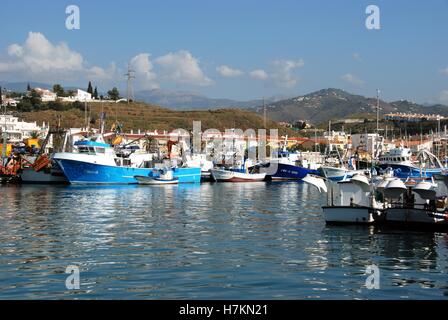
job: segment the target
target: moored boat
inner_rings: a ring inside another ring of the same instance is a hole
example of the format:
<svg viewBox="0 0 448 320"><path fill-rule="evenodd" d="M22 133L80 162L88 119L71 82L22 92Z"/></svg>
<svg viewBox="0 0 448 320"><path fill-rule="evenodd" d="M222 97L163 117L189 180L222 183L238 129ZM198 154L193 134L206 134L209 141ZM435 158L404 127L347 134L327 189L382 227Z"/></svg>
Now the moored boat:
<svg viewBox="0 0 448 320"><path fill-rule="evenodd" d="M138 184L149 185L167 185L178 184L179 180L179 179L174 177L174 175L173 170L169 169L159 169L161 170L157 170L159 175L160 176L135 176L135 178L138 182Z"/></svg>
<svg viewBox="0 0 448 320"><path fill-rule="evenodd" d="M215 181L222 182L253 182L262 181L266 178L266 173L257 173L241 172L222 169L211 169L211 173Z"/></svg>
<svg viewBox="0 0 448 320"><path fill-rule="evenodd" d="M155 176L152 168L145 167L145 164L150 163L152 159L152 154L133 154L128 158L117 157L114 150L110 145L105 143L101 136L96 136L91 139L79 141L75 143L75 152L67 153L55 153L54 158L60 166L68 180L73 184L137 184L138 182L135 176L146 176L150 177ZM179 183L193 183L200 182L201 176L201 168L187 168L177 167L173 169L173 176L178 179Z"/></svg>
<svg viewBox="0 0 448 320"><path fill-rule="evenodd" d="M379 157L379 165L381 169L392 168L395 176L403 179L417 177L432 177L433 175L440 174L445 171L445 168L438 158L433 154L427 150L422 150L416 155L417 161L413 162L412 159L412 153L409 148L397 147L385 153Z"/></svg>

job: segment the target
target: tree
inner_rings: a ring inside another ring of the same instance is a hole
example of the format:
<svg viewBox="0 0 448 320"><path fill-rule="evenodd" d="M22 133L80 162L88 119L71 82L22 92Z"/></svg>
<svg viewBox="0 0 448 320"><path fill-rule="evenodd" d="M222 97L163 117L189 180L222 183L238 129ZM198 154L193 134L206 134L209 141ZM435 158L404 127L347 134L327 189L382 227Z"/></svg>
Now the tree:
<svg viewBox="0 0 448 320"><path fill-rule="evenodd" d="M97 87L95 87L93 95L93 98L98 99L98 94Z"/></svg>
<svg viewBox="0 0 448 320"><path fill-rule="evenodd" d="M120 97L118 89L115 86L112 90L108 91L109 98L116 101L116 100L120 99Z"/></svg>
<svg viewBox="0 0 448 320"><path fill-rule="evenodd" d="M32 131L30 134L30 138L33 139L39 139L40 137L40 133L37 131Z"/></svg>
<svg viewBox="0 0 448 320"><path fill-rule="evenodd" d="M87 92L93 95L93 88L90 80L88 84Z"/></svg>
<svg viewBox="0 0 448 320"><path fill-rule="evenodd" d="M31 87L29 82L27 85L27 90L28 92L31 91Z"/></svg>
<svg viewBox="0 0 448 320"><path fill-rule="evenodd" d="M59 84L55 84L53 87L53 91L57 96L58 97L64 96L64 91L63 87Z"/></svg>
<svg viewBox="0 0 448 320"><path fill-rule="evenodd" d="M30 101L33 107L35 108L40 106L41 102L41 97L39 93L36 90L32 89L30 95Z"/></svg>

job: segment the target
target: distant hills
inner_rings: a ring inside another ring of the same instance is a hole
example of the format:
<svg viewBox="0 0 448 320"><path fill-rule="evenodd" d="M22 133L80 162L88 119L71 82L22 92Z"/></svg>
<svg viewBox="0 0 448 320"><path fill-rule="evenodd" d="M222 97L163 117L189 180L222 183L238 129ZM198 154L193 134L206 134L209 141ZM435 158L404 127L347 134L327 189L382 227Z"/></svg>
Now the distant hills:
<svg viewBox="0 0 448 320"><path fill-rule="evenodd" d="M26 92L27 90L28 83L29 83L32 88L52 89L52 85L46 84L47 83L34 82L12 82L0 81L0 86L4 89L16 92Z"/></svg>
<svg viewBox="0 0 448 320"><path fill-rule="evenodd" d="M352 94L340 89L330 88L291 98L279 96L270 97L265 99L268 118L277 122L283 121L292 123L301 120L317 125L333 120L348 118L362 118L376 113L377 98ZM180 91L155 89L135 92L135 100L154 105L158 105L177 111L200 110L235 109L243 109L263 115L263 100L259 99L244 101L212 98L195 93ZM395 112L408 112L428 114L433 113L448 116L448 106L438 104L434 105L424 104L419 104L405 100L389 102L380 100L380 114ZM18 91L26 91L28 82L19 82L15 83L0 81L0 85L9 90ZM51 89L52 85L30 81L31 86Z"/></svg>
<svg viewBox="0 0 448 320"><path fill-rule="evenodd" d="M212 109L210 110L225 108L238 108L240 109L253 108L264 103L262 99L243 101L224 99L210 98L200 94L180 91L154 89L154 90L139 91L135 93L135 99L142 102L151 103L167 107L176 110L197 110ZM272 97L266 98L265 103L273 103L286 98L278 96L280 97Z"/></svg>
<svg viewBox="0 0 448 320"><path fill-rule="evenodd" d="M359 95L355 95L339 89L330 88L318 91L305 95L272 103L267 106L267 117L275 121L279 121L294 122L300 120L304 120L314 124L319 124L336 119L362 117L368 114L376 114L376 110L377 102L376 98L370 98ZM433 113L448 116L448 106L440 105L421 105L409 101L403 100L391 102L387 102L380 100L380 114L395 112L405 112L422 113L426 114ZM261 115L263 114L263 108L261 105L259 106L252 109Z"/></svg>

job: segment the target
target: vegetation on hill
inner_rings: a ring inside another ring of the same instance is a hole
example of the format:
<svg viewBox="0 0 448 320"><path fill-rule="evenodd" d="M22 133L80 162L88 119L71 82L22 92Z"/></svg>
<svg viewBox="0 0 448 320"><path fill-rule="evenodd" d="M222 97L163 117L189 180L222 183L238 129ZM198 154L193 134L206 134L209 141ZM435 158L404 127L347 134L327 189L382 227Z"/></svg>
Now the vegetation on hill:
<svg viewBox="0 0 448 320"><path fill-rule="evenodd" d="M350 117L353 118L355 114L362 115L376 115L377 103L377 99L351 94L339 89L325 89L305 95L272 103L267 106L267 113L268 117L276 121L286 121L292 123L302 120L315 125L324 124L331 120L341 119ZM380 113L383 114L393 112L417 113L430 114L434 113L446 116L448 116L448 106L436 105L429 107L403 100L392 102L387 102L380 100ZM258 114L263 114L263 108L260 106L254 109Z"/></svg>
<svg viewBox="0 0 448 320"><path fill-rule="evenodd" d="M96 102L87 104L87 114L90 114L92 126L99 127L99 118L102 111L106 112L106 130L110 129L113 123L117 121L122 124L124 131L135 130L149 130L168 131L180 128L192 131L193 121L201 121L202 130L212 128L220 130L235 128L244 130L249 129L260 129L264 128L264 121L262 117L252 112L246 110L230 109L195 111L174 111L157 106L136 102L128 103ZM16 113L26 121L36 121L40 123L44 121L53 125L57 124L60 116L60 122L62 127L83 127L85 120L85 107L84 103L67 103L56 102L52 103L41 104L39 108L32 110L16 110ZM284 135L293 135L297 133L287 128L280 127L276 122L268 120L267 125L268 129L279 129L279 134Z"/></svg>

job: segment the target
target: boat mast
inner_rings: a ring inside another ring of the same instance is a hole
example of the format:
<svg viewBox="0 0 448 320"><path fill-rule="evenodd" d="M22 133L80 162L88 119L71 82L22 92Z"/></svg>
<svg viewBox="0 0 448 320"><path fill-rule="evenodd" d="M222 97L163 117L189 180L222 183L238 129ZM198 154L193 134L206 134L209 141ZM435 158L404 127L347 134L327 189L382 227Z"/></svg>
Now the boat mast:
<svg viewBox="0 0 448 320"><path fill-rule="evenodd" d="M6 130L7 130L6 111L6 104L5 102L4 111L4 128L2 131L3 140L2 147L2 165L5 165L6 154L7 142L7 135ZM3 105L2 94L2 88L0 85L0 109Z"/></svg>
<svg viewBox="0 0 448 320"><path fill-rule="evenodd" d="M267 112L265 103L265 99L263 96L263 105L264 121L264 128L267 129Z"/></svg>

